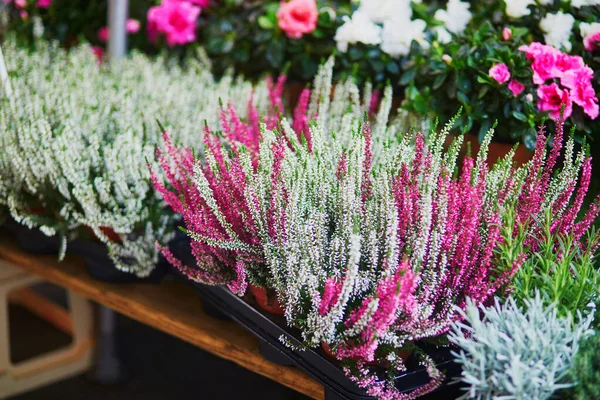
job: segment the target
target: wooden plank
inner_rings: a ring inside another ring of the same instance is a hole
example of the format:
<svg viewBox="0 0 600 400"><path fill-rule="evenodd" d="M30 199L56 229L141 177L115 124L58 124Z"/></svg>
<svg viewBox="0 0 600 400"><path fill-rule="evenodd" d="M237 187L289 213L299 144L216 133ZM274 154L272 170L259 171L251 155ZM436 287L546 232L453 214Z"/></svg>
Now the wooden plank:
<svg viewBox="0 0 600 400"><path fill-rule="evenodd" d="M239 365L315 399L324 399L324 389L322 385L303 372L293 367L282 366L265 360L259 353L259 343L257 338L234 322L217 320L205 314L201 306L201 299L192 287L180 281L165 281L159 285L143 284L110 284L95 280L88 274L82 259L69 256L60 264L54 256L37 256L29 254L20 249L15 241L5 233L0 233L0 257L50 282L75 292L140 322L170 334L221 357L232 361Z"/></svg>
<svg viewBox="0 0 600 400"><path fill-rule="evenodd" d="M18 304L51 324L58 329L67 334L72 335L73 333L73 322L70 313L62 307L45 298L30 288L22 288L10 293L9 294L9 301L14 304Z"/></svg>

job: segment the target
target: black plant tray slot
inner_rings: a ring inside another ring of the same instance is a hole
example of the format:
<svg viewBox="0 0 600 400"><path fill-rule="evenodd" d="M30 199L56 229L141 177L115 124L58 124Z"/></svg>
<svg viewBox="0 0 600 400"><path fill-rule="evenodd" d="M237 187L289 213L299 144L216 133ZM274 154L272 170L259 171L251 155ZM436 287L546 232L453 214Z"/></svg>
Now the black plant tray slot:
<svg viewBox="0 0 600 400"><path fill-rule="evenodd" d="M37 229L30 229L12 220L9 220L3 225L6 230L14 235L20 247L28 253L39 255L49 255L58 254L60 249L60 238L56 236L52 237L47 236Z"/></svg>
<svg viewBox="0 0 600 400"><path fill-rule="evenodd" d="M149 277L145 278L140 278L133 274L124 272L117 269L108 255L105 245L100 242L78 239L69 243L67 247L67 253L77 255L84 259L89 272L94 278L103 281L113 283L135 283L144 282L156 284L161 282L166 273L168 263L163 257L159 257L159 261ZM10 219L1 227L15 236L20 247L28 253L38 255L58 255L60 248L60 239L58 236L50 237L46 236L38 229L30 229Z"/></svg>
<svg viewBox="0 0 600 400"><path fill-rule="evenodd" d="M237 296L224 287L217 287L199 284L195 284L198 291L202 294L203 298L249 330L261 340L261 353L269 360L280 364L295 365L306 372L325 386L326 400L335 400L339 399L358 400L374 399L359 388L345 375L339 365L321 350L309 349L298 351L290 349L278 339L282 336L286 337L290 343L294 344L298 347L302 347L300 342L294 335L290 328L285 326L285 318L272 315L255 308L243 299ZM410 372L399 375L396 379L396 387L402 392L408 392L418 388L428 383L430 379L425 369L417 364L410 357L406 364ZM446 374L446 380L438 390L447 389L456 389L455 384L448 388L450 380L460 374L460 367L454 362L448 348L441 347L437 348L425 349L432 357L438 368ZM442 398L451 398L444 394Z"/></svg>
<svg viewBox="0 0 600 400"><path fill-rule="evenodd" d="M98 280L111 283L146 283L159 284L165 275L167 270L166 260L159 256L159 261L150 275L146 278L139 278L134 274L118 270L109 256L107 248L103 243L99 242L84 240L75 240L69 247L70 252L79 256L84 259L90 275Z"/></svg>

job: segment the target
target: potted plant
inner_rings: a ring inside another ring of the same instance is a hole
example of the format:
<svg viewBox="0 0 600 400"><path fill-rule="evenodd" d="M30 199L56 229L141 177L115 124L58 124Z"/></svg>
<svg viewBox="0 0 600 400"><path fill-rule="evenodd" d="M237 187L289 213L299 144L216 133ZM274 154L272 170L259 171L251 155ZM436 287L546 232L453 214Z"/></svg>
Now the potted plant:
<svg viewBox="0 0 600 400"><path fill-rule="evenodd" d="M99 65L88 45L65 51L54 45L38 42L36 51L31 52L8 41L3 45L14 96L2 99L2 152L0 159L3 173L1 179L2 194L0 202L8 208L14 220L31 228L37 228L49 236L60 236L62 241L60 257L64 255L67 241L80 237L101 242L106 264L139 277L147 277L157 265L159 254L154 242L168 243L174 215L165 211L163 202L152 190L147 162L154 159L155 147L160 144L160 130L155 121L159 119L168 127L177 126L176 142L192 146L202 140L198 129L205 123L219 127L218 100L247 105L248 101L256 107L267 107L267 83L255 86L228 76L218 82L203 65L193 61L182 67L161 58L154 61L136 53L114 65ZM98 261L97 250L89 254L90 246L75 246L92 261Z"/></svg>

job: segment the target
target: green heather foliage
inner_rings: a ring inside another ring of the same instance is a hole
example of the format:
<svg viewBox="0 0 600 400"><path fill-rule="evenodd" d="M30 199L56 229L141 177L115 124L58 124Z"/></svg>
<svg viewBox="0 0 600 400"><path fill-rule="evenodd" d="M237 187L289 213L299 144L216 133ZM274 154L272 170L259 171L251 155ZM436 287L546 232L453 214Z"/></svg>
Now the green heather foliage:
<svg viewBox="0 0 600 400"><path fill-rule="evenodd" d="M582 342L571 369L571 379L578 383L571 390L565 391L566 395L562 397L578 400L600 399L600 335L596 333Z"/></svg>
<svg viewBox="0 0 600 400"><path fill-rule="evenodd" d="M524 300L524 306L520 307L514 299L510 298L503 305L497 300L494 306L487 308L479 308L470 301L465 311L459 311L465 319L465 323L455 323L453 331L449 336L451 342L461 349L453 353L463 369L461 380L467 387L467 393L461 398L490 399L548 399L558 390L573 386L573 381L569 377L569 372L581 341L591 334L590 325L594 316L582 317L580 313L574 320L571 315L560 316L557 308L553 305L545 305L540 295L536 293L533 298Z"/></svg>
<svg viewBox="0 0 600 400"><path fill-rule="evenodd" d="M525 261L514 277L514 285L512 295L520 305L524 305L526 299L538 289L545 304L556 303L559 315L563 316L581 310L585 310L590 303L597 301L600 284L600 274L595 265L594 255L599 241L598 233L592 229L582 247L574 241L572 235L562 236L550 233L551 220L549 214L543 224L543 232L538 241L539 247L535 253Z"/></svg>

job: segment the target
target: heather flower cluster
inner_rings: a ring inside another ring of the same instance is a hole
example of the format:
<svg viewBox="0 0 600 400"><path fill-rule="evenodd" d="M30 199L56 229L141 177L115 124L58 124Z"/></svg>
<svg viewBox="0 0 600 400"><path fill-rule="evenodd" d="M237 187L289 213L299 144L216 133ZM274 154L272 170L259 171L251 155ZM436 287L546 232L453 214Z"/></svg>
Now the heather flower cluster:
<svg viewBox="0 0 600 400"><path fill-rule="evenodd" d="M180 145L198 147L202 139L197 128L205 123L219 130L219 99L239 106L251 101L258 110L266 110L268 85L262 83L254 87L249 83L228 77L216 82L204 64L190 61L188 67L183 69L165 58L152 61L138 53L116 63L99 67L90 48L83 46L66 51L40 41L36 53L16 47L11 40L2 45L10 79L3 85L10 85L11 91L1 90L5 93L0 110L0 170L0 204L8 209L13 220L32 228L37 228L49 236L61 236L63 256L69 239L92 235L105 244L116 268L146 277L157 263L159 254L154 242L166 243L172 235L173 214L164 208L164 203L152 188L147 162L154 159L155 147L161 143L161 132L155 120L178 132L173 139ZM240 115L246 117L245 108Z"/></svg>
<svg viewBox="0 0 600 400"><path fill-rule="evenodd" d="M208 128L205 135L205 164L195 163L191 151L174 147L166 133L166 152L159 153L159 159L172 187L154 184L167 202L184 217L197 266L184 265L163 247L164 255L192 280L210 284L224 284L241 296L249 286L275 290L289 325L300 330L305 346L323 347L341 361L347 374L370 394L384 399L413 398L436 388L444 378L427 354L417 350L414 355L427 369L432 382L404 396L394 388L393 375L405 370L405 354L421 340L446 334L470 302L483 305L504 294L522 265L538 250L543 231L537 221L546 215L552 222L548 232L555 249L564 235L570 235L578 247L585 248L585 234L600 211L597 201L578 223L577 218L590 182L591 161L582 151L574 155L575 139L563 140L563 128L559 122L551 151L547 149L544 129L540 129L533 160L518 170L511 165L514 151L491 168L486 163L490 132L475 159L466 157L459 169L457 161L463 137L455 138L447 152L442 148L454 120L439 132L432 128L427 137L416 130L397 130L402 124L388 120L389 92L375 115L371 107L373 95L367 92L361 105L356 86L350 83L337 86L331 101L331 65L325 65L312 93L304 91L291 123L286 119L266 118L263 124L241 122L232 106L221 110L223 134L230 146L227 152ZM272 108L282 108L278 84L269 86ZM376 373L377 366L386 365L390 376L384 379Z"/></svg>
<svg viewBox="0 0 600 400"><path fill-rule="evenodd" d="M532 61L533 83L537 85L538 109L542 111L549 111L551 118L558 119L564 104L564 117L568 118L572 113L573 103L581 107L585 113L592 119L596 119L600 112L597 98L592 83L594 72L590 67L586 65L580 56L571 56L562 52L551 46L535 42L527 46L523 45L518 49L526 53L528 59Z"/></svg>

